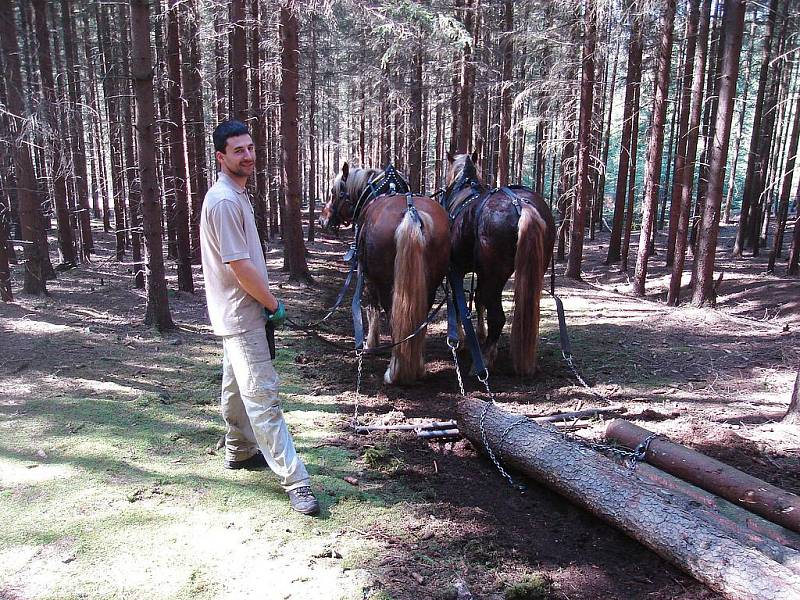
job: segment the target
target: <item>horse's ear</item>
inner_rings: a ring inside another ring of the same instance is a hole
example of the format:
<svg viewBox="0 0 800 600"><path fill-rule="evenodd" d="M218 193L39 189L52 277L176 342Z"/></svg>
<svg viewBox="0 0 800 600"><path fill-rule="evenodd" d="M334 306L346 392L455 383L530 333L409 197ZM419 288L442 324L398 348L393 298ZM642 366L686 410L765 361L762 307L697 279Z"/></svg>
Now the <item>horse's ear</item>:
<svg viewBox="0 0 800 600"><path fill-rule="evenodd" d="M349 166L347 162L344 162L342 166L341 173L342 171L342 180L346 180L349 174Z"/></svg>
<svg viewBox="0 0 800 600"><path fill-rule="evenodd" d="M478 163L478 155L477 151L474 151L471 156L471 159L474 165L477 165Z"/></svg>
<svg viewBox="0 0 800 600"><path fill-rule="evenodd" d="M447 151L446 155L449 163L453 163L455 159L455 158L451 152Z"/></svg>

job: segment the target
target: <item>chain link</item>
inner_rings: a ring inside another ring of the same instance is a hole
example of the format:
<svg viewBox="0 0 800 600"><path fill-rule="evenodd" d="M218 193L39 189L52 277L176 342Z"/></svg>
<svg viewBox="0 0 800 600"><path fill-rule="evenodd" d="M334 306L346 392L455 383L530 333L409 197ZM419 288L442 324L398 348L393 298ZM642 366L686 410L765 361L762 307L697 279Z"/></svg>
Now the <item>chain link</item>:
<svg viewBox="0 0 800 600"><path fill-rule="evenodd" d="M357 353L357 359L358 363L357 368L357 377L355 393L354 412L352 423L352 427L355 428L359 426L358 416L359 410L360 390L362 377L363 359L363 351L358 350Z"/></svg>
<svg viewBox="0 0 800 600"><path fill-rule="evenodd" d="M462 397L466 397L466 395L462 377L460 369L458 362L457 354L458 342L452 343L448 338L447 343L451 350L454 362L454 366L456 374L459 387Z"/></svg>

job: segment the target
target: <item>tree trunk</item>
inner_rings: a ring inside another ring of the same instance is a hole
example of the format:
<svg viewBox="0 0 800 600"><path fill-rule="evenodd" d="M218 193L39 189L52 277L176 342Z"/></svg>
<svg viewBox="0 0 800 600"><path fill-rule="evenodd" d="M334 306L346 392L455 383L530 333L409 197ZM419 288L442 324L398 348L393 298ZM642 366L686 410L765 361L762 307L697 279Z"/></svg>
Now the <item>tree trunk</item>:
<svg viewBox="0 0 800 600"><path fill-rule="evenodd" d="M785 423L800 425L800 370L799 368L788 409L783 419L784 424ZM798 227L800 223L795 226Z"/></svg>
<svg viewBox="0 0 800 600"><path fill-rule="evenodd" d="M167 16L167 87L169 114L168 133L175 199L174 218L176 237L178 289L185 292L194 293L194 288L192 276L188 213L188 180L184 134L183 104L181 82L181 59L179 41L179 0L169 0L169 8Z"/></svg>
<svg viewBox="0 0 800 600"><path fill-rule="evenodd" d="M251 94L252 117L250 123L250 129L254 143L256 154L253 202L254 215L261 245L262 252L266 252L269 235L268 227L267 204L268 187L267 180L267 142L265 114L266 110L262 91L261 52L259 47L262 37L259 15L259 8L260 0L252 0L250 4L251 8L250 48L251 76L250 90ZM314 231L310 229L310 236Z"/></svg>
<svg viewBox="0 0 800 600"><path fill-rule="evenodd" d="M133 30L128 18L125 5L119 7L120 24L122 29L120 56L123 77L120 81L121 119L121 128L125 153L124 161L125 165L124 170L127 180L128 226L130 230L132 265L134 277L134 284L137 289L144 289L146 284L145 279L145 268L142 262L142 206L141 202L142 184L141 179L136 176L138 168L136 152L132 130L134 125L131 110L130 96L131 64L129 57L129 50L131 46L128 29Z"/></svg>
<svg viewBox="0 0 800 600"><path fill-rule="evenodd" d="M511 117L512 104L513 44L512 36L514 27L513 4L512 0L505 0L503 4L504 17L503 26L503 36L501 44L502 56L501 110L498 171L497 186L505 186L509 184L510 161Z"/></svg>
<svg viewBox="0 0 800 600"><path fill-rule="evenodd" d="M796 275L800 274L800 216L795 220L793 237L788 256L787 275Z"/></svg>
<svg viewBox="0 0 800 600"><path fill-rule="evenodd" d="M698 486L790 530L800 533L800 496L788 492L721 462L681 445L661 437L652 438L645 449L644 460L657 467L688 482ZM605 438L609 440L614 440L631 449L637 448L654 433L623 419L615 419L606 426Z"/></svg>
<svg viewBox="0 0 800 600"><path fill-rule="evenodd" d="M83 101L81 87L81 79L76 71L77 53L74 43L75 37L73 29L72 0L61 0L63 31L64 51L66 59L67 79L69 94L69 107L72 148L72 159L74 172L77 201L78 220L80 227L81 254L83 258L88 259L93 250L93 241L91 227L91 211L89 199L84 131L82 112Z"/></svg>
<svg viewBox="0 0 800 600"><path fill-rule="evenodd" d="M752 119L753 126L749 153L749 157L744 185L740 215L733 252L733 256L741 256L745 246L749 229L750 208L753 200L754 189L756 185L757 169L760 162L759 150L765 95L768 83L768 72L772 57L772 47L779 0L771 0L767 15L766 30L763 47L757 94Z"/></svg>
<svg viewBox="0 0 800 600"><path fill-rule="evenodd" d="M639 140L639 125L641 93L641 85L638 85L635 90L634 101L633 122L631 136L631 154L629 172L629 177L627 195L627 202L621 252L621 265L620 270L627 273L629 264L628 257L629 259L630 240L632 232L635 202L636 188L637 159Z"/></svg>
<svg viewBox="0 0 800 600"><path fill-rule="evenodd" d="M682 88L678 134L678 144L675 156L672 187L666 256L666 266L670 267L674 264L675 254L675 239L677 234L683 185L685 180L686 154L688 143L688 128L691 105L691 97L693 86L694 59L698 35L700 12L700 0L690 0L689 12L686 25L686 49L682 79Z"/></svg>
<svg viewBox="0 0 800 600"><path fill-rule="evenodd" d="M422 137L423 131L423 50L421 44L416 46L412 59L411 72L411 82L409 93L410 116L409 121L409 160L408 171L411 191L422 192L422 174L423 168L422 155L423 141Z"/></svg>
<svg viewBox="0 0 800 600"><path fill-rule="evenodd" d="M131 60L130 69L133 82L136 106L136 126L139 155L139 177L141 188L141 201L144 233L148 267L146 280L147 300L145 323L154 326L161 332L174 328L169 307L162 249L161 213L156 175L155 148L155 122L153 88L153 71L150 42L150 19L149 0L131 0L130 30L131 34Z"/></svg>
<svg viewBox="0 0 800 600"><path fill-rule="evenodd" d="M10 127L6 134L13 161L17 185L21 232L24 245L25 269L23 291L30 294L40 295L47 292L43 268L45 262L38 242L42 234L41 207L36 194L36 184L29 147L22 132L23 124L23 117L26 113L24 99L26 92L23 87L19 58L20 54L14 14L14 2L0 2L0 36L5 64L3 69L6 79L6 89L8 108L11 114L8 122Z"/></svg>
<svg viewBox="0 0 800 600"><path fill-rule="evenodd" d="M669 83L674 21L677 0L667 0L665 9L661 19L661 36L653 111L653 118L645 170L645 190L642 211L642 220L635 276L632 285L632 290L635 295L644 296L648 260L650 253L650 241L653 230L657 210L661 173L664 133Z"/></svg>
<svg viewBox="0 0 800 600"><path fill-rule="evenodd" d="M246 0L230 0L230 39L229 44L230 84L232 117L244 123L248 123L247 74L247 55L246 40L247 26L245 15Z"/></svg>
<svg viewBox="0 0 800 600"><path fill-rule="evenodd" d="M288 0L280 6L281 70L280 99L281 115L280 119L283 172L286 189L286 197L284 233L284 244L285 260L290 279L311 282L311 277L306 261L300 213L301 193L299 168L298 93L299 70L298 65L298 24L294 0Z"/></svg>
<svg viewBox="0 0 800 600"><path fill-rule="evenodd" d="M214 12L214 87L215 111L217 123L221 122L229 118L228 113L227 82L228 84L228 69L226 65L225 33L227 17L227 7L221 3L215 5Z"/></svg>
<svg viewBox="0 0 800 600"><path fill-rule="evenodd" d="M647 481L607 458L530 421L520 421L519 415L512 415L479 401L470 399L458 402L457 415L459 429L477 448L485 448L483 439L505 462L618 528L711 588L730 598L760 600L795 597L800 585L800 576L788 567L762 554L759 550L728 535L707 517L705 507L690 498L675 494L663 495Z"/></svg>
<svg viewBox="0 0 800 600"><path fill-rule="evenodd" d="M745 75L736 135L734 145L734 152L728 182L728 186L723 216L723 221L727 224L731 223L731 212L736 186L736 176L741 147L741 143L744 125L745 116L747 112L747 99L750 86L752 68L751 67L753 51L755 46L756 19L753 19L750 30L750 43L748 47L747 57L745 60Z"/></svg>
<svg viewBox="0 0 800 600"><path fill-rule="evenodd" d="M724 176L730 137L733 106L739 69L739 57L741 52L745 7L745 0L726 0L723 27L724 38L721 42L725 48L719 87L719 105L709 163L709 175L708 190L701 227L701 235L698 241L698 253L696 258L698 278L695 285L693 296L693 303L698 306L715 300L716 293L713 287L714 282L713 277L721 207Z"/></svg>
<svg viewBox="0 0 800 600"><path fill-rule="evenodd" d="M622 236L626 205L626 198L628 187L628 173L631 162L631 155L635 150L638 133L633 130L634 112L634 102L641 79L642 39L642 32L641 21L636 12L638 7L635 0L630 4L628 18L631 30L628 53L628 69L626 77L626 88L623 112L623 123L615 197L615 205L606 264L610 264L619 261L621 257ZM635 157L632 165L635 170Z"/></svg>
<svg viewBox="0 0 800 600"><path fill-rule="evenodd" d="M197 4L198 0L188 0L178 4L185 33L181 36L182 72L183 93L185 101L185 127L191 196L190 227L191 259L193 264L200 264L200 218L203 200L208 189L208 172L206 158L206 131L204 116L201 68L201 60L198 42L200 16Z"/></svg>
<svg viewBox="0 0 800 600"><path fill-rule="evenodd" d="M798 95L794 104L794 112L787 163L784 171L776 220L776 231L774 235L773 244L768 263L768 272L774 272L775 261L780 254L788 215L788 211L799 139L800 137L800 95Z"/></svg>
<svg viewBox="0 0 800 600"><path fill-rule="evenodd" d="M310 89L308 102L309 106L308 128L309 148L308 207L308 242L314 242L315 212L317 195L316 190L316 122L316 66L317 56L315 22L312 14L309 27L311 38L310 85Z"/></svg>
<svg viewBox="0 0 800 600"><path fill-rule="evenodd" d="M778 136L776 129L777 105L781 75L784 60L774 60L773 69L768 90L765 96L765 103L759 139L758 161L752 183L750 213L748 217L749 232L744 235L748 239L754 256L758 256L760 247L760 227L764 207L767 203L767 198L770 194L767 186L771 152L778 152L776 140ZM776 57L782 56L787 22L783 17L783 24L777 40ZM781 19L779 14L774 18Z"/></svg>
<svg viewBox="0 0 800 600"><path fill-rule="evenodd" d="M66 265L77 265L77 260L74 236L70 221L65 174L65 166L63 162L64 149L56 115L58 108L53 72L45 0L34 0L35 23L38 48L39 68L42 80L42 89L45 106L45 116L49 130L47 138L51 145L52 175L55 208L58 230L58 240L62 263Z"/></svg>
<svg viewBox="0 0 800 600"><path fill-rule="evenodd" d="M594 58L597 36L594 0L586 0L584 22L585 31L582 61L578 150L577 181L577 189L572 214L568 263L565 275L573 279L580 279L585 225L585 217L591 191L589 165L592 128L593 93L595 69Z"/></svg>
<svg viewBox="0 0 800 600"><path fill-rule="evenodd" d="M702 0L692 79L691 100L687 136L686 156L683 171L683 180L679 182L681 197L678 214L673 265L667 299L668 304L677 306L680 300L680 290L688 241L689 216L690 217L695 166L703 101L703 86L708 48L708 38L710 23L711 0Z"/></svg>
<svg viewBox="0 0 800 600"><path fill-rule="evenodd" d="M597 213L595 217L601 232L603 227L605 208L605 193L607 170L608 158L610 147L611 124L616 93L617 72L619 63L619 54L620 44L618 39L615 48L614 61L610 85L607 86L606 93L608 100L607 118L603 135L603 144L601 160L603 166L598 185L597 194ZM544 186L542 180L542 191Z"/></svg>
<svg viewBox="0 0 800 600"><path fill-rule="evenodd" d="M473 61L474 48L476 36L479 0L464 0L463 21L466 30L472 39L464 44L461 60L461 74L460 81L458 137L457 151L465 153L471 151L475 73L475 65Z"/></svg>

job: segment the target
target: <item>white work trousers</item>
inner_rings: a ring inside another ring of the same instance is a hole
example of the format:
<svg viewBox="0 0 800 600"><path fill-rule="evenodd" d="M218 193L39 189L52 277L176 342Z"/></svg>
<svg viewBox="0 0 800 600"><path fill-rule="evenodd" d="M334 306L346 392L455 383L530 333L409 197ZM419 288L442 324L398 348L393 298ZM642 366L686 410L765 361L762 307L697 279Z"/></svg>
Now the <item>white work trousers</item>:
<svg viewBox="0 0 800 600"><path fill-rule="evenodd" d="M227 426L226 439L226 460L239 461L249 459L260 448L269 466L279 477L285 491L309 485L309 476L301 459L297 456L292 438L284 419L277 391L279 379L270 359L265 330L260 328L240 334L223 336L223 371L221 401L222 416Z"/></svg>

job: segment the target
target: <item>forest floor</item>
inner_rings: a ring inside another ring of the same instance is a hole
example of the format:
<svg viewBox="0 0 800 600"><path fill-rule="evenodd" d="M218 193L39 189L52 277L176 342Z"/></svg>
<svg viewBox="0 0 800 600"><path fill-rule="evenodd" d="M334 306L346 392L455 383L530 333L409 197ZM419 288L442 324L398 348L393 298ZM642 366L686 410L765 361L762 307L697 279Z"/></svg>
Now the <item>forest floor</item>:
<svg viewBox="0 0 800 600"><path fill-rule="evenodd" d="M225 471L217 442L224 431L218 412L221 346L208 329L200 272L195 266L196 295L175 292L174 266L170 272L170 304L177 329L162 335L143 325L144 292L133 288L129 268L113 261L113 236L96 230L98 251L92 262L59 275L44 298L19 296L0 311L0 599L174 599L259 598L370 599L462 598L501 599L516 585L528 582L532 598L587 599L696 599L719 597L619 531L530 480L526 495L510 489L488 460L467 442L425 442L408 432L355 436L347 425L354 411L356 368L348 310L341 309L316 337L289 328L279 332L277 366L286 416L323 508L318 519L294 514L270 473ZM716 309L670 308L663 303L666 278L660 256L652 257L648 299L632 298L626 275L604 265L606 237L587 243L583 283L557 277L557 291L564 301L574 356L592 391L578 385L561 359L553 300L543 298L539 375L524 380L511 376L507 368L507 334L501 339L500 366L490 382L505 410L537 414L622 403L626 418L795 493L800 493L800 431L781 424L800 360L800 282L765 273L766 257L731 260L725 248L732 230L725 229L718 261L725 272ZM366 359L359 403L362 423L452 419L459 394L441 320L429 329L427 375L419 385L403 388L384 386L385 355ZM318 319L336 295L346 272L340 259L349 233L340 239L322 234L309 248L309 263L317 284L309 288L287 282L279 245L269 250L270 281L296 321ZM599 440L604 424L598 420L577 434ZM468 395L485 398L474 378L466 377Z"/></svg>

